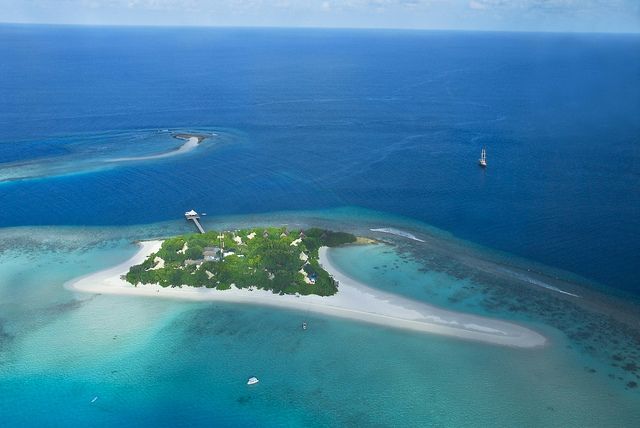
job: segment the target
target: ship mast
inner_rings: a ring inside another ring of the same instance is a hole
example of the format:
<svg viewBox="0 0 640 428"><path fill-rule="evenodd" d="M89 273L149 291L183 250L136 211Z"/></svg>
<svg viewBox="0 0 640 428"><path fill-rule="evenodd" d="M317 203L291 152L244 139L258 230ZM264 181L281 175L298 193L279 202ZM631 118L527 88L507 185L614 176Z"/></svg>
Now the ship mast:
<svg viewBox="0 0 640 428"><path fill-rule="evenodd" d="M481 156L479 160L479 164L481 167L485 167L487 166L486 157L486 151L485 147L483 147L481 152Z"/></svg>

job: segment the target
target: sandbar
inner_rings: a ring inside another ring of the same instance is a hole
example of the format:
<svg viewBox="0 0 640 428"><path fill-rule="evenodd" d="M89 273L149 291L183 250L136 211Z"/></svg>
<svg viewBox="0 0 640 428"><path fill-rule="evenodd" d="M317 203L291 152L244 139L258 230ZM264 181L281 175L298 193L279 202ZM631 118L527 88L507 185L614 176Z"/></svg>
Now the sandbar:
<svg viewBox="0 0 640 428"><path fill-rule="evenodd" d="M319 251L319 262L339 283L338 293L332 296L302 295L279 295L265 290L232 288L228 290L222 290L188 286L172 288L149 284L134 286L121 278L132 266L142 263L148 256L160 249L162 241L139 241L140 250L128 260L116 266L75 279L65 284L66 289L78 292L104 294L131 295L201 301L216 301L273 306L318 313L390 327L441 335L505 346L524 348L543 347L547 342L544 336L532 330L514 323L468 314L446 310L379 290L357 281L337 269L331 262L330 248L322 247Z"/></svg>
<svg viewBox="0 0 640 428"><path fill-rule="evenodd" d="M181 146L174 150L163 153L145 156L129 157L117 158L108 160L107 162L116 162L135 161L156 159L160 159L174 156L186 153L196 148L205 138L201 136L180 134L175 136L175 138L181 139L186 141Z"/></svg>

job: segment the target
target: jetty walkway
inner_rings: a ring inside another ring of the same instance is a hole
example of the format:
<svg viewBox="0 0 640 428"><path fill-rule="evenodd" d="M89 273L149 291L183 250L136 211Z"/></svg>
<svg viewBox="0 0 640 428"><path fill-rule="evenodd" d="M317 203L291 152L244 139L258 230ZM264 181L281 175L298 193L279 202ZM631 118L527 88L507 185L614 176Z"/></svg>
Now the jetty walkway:
<svg viewBox="0 0 640 428"><path fill-rule="evenodd" d="M186 212L185 213L185 218L188 220L192 220L195 224L200 233L204 234L206 232L205 231L199 221L200 217L198 213L193 210Z"/></svg>

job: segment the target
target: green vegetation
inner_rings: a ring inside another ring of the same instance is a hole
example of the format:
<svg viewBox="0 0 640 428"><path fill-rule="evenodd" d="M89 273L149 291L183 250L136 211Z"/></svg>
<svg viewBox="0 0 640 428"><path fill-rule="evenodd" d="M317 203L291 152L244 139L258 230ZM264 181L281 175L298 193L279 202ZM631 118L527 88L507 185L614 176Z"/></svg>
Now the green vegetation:
<svg viewBox="0 0 640 428"><path fill-rule="evenodd" d="M350 234L314 228L303 231L289 231L285 228L257 228L228 232L210 231L204 234L192 234L179 236L165 240L160 250L150 256L140 265L132 266L126 276L126 280L133 284L159 284L164 287L187 286L229 289L232 284L239 288L253 287L268 290L281 294L315 294L323 296L332 295L337 292L337 284L318 263L318 250L322 245L331 247L356 242L356 237Z"/></svg>

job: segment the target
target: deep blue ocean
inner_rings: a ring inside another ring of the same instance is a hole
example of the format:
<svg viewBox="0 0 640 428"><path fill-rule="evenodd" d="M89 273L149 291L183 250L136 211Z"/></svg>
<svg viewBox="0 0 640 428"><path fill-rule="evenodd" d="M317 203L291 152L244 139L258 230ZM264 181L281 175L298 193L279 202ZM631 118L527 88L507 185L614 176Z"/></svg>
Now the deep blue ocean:
<svg viewBox="0 0 640 428"><path fill-rule="evenodd" d="M0 425L13 426L526 426L639 426L640 342L637 305L611 318L622 305L608 301L605 295L640 296L640 36L628 35L285 29L129 28L0 25ZM425 243L377 233L384 246L338 249L343 270L378 287L444 307L523 322L551 337L552 347L524 352L386 329L325 317L310 318L312 336L298 337L299 313L264 308L104 296L78 297L62 288L66 280L123 261L136 251L131 241L192 230L181 215L191 208L207 213L204 226L221 228L265 223L320 224L371 234L370 228L397 226L419 234ZM196 133L207 138L190 153L155 159L140 159L176 149L185 142L172 137L177 133ZM539 278L581 295L575 302L535 288ZM263 389L247 390L243 382L248 372L261 374ZM482 147L487 147L488 168L476 164Z"/></svg>
<svg viewBox="0 0 640 428"><path fill-rule="evenodd" d="M217 215L354 206L405 216L441 228L461 238L571 271L615 288L639 294L640 247L640 36L596 35L319 30L95 28L12 26L0 26L0 163L30 158L33 146L38 157L58 156L66 141L87 133L170 128L211 128L226 131L234 141L196 163L188 159L162 164L141 164L96 173L61 177L44 186L38 180L2 184L0 188L0 225L74 224L107 225L146 223L174 219L190 207ZM476 164L482 145L487 147L489 169L482 171Z"/></svg>

